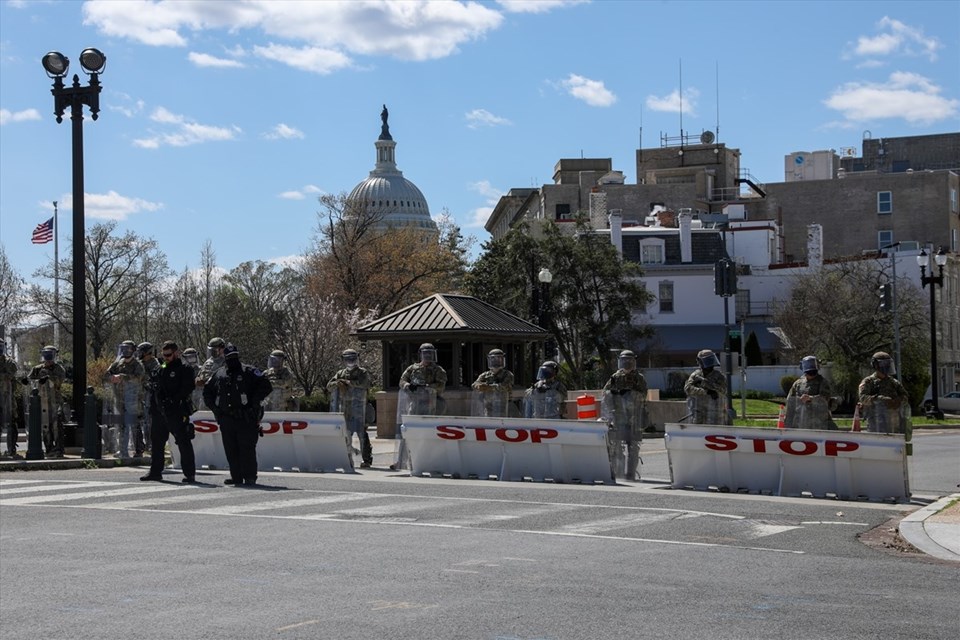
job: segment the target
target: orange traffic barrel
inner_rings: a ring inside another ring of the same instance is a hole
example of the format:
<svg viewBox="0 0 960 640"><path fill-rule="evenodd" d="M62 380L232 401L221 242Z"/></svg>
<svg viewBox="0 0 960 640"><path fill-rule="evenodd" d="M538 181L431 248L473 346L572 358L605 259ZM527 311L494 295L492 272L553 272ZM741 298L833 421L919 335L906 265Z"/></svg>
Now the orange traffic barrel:
<svg viewBox="0 0 960 640"><path fill-rule="evenodd" d="M577 406L577 411L578 419L584 420L587 419L597 419L596 399L591 395L585 394L576 398Z"/></svg>

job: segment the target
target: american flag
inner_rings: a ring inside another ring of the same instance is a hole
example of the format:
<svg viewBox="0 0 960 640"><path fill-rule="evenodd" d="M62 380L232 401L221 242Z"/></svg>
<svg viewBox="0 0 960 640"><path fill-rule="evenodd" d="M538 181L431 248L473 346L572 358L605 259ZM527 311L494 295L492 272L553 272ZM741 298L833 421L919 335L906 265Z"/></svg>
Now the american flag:
<svg viewBox="0 0 960 640"><path fill-rule="evenodd" d="M54 219L50 218L49 220L37 225L32 234L32 243L37 244L44 244L53 241Z"/></svg>

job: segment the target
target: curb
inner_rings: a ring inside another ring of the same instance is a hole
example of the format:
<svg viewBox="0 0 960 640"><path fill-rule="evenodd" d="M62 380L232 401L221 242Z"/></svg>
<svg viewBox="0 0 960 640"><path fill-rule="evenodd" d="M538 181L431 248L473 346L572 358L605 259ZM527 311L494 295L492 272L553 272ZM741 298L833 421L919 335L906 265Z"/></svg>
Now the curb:
<svg viewBox="0 0 960 640"><path fill-rule="evenodd" d="M960 562L960 555L944 547L931 538L925 528L924 524L926 519L937 514L952 502L960 498L960 494L953 494L942 498L936 502L920 509L910 514L901 521L898 527L899 532L907 542L928 555L947 561Z"/></svg>
<svg viewBox="0 0 960 640"><path fill-rule="evenodd" d="M68 470L72 469L129 467L147 466L151 463L149 457L142 458L110 459L64 458L41 459L35 460L6 460L0 461L0 472L28 471L37 470Z"/></svg>

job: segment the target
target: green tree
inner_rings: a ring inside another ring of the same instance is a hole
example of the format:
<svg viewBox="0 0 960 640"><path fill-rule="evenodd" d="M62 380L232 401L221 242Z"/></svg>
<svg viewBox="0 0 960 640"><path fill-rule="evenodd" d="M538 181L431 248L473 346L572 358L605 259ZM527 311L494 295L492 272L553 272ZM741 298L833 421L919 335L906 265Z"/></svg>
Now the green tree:
<svg viewBox="0 0 960 640"><path fill-rule="evenodd" d="M20 323L27 313L23 299L23 289L24 280L17 270L10 263L4 248L0 244L0 328L11 329L16 325Z"/></svg>
<svg viewBox="0 0 960 640"><path fill-rule="evenodd" d="M630 347L648 330L633 323L633 312L643 307L653 298L636 278L642 274L639 265L622 259L607 237L593 232L581 217L572 234L549 220L532 229L526 224L514 228L501 239L485 245L486 251L476 262L465 279L466 291L474 296L536 323L540 304L544 304L545 327L553 336L564 361L563 374L572 388L583 388L586 383L605 378L613 372L610 350ZM534 305L534 297L541 288L537 273L545 266L553 275L546 299Z"/></svg>

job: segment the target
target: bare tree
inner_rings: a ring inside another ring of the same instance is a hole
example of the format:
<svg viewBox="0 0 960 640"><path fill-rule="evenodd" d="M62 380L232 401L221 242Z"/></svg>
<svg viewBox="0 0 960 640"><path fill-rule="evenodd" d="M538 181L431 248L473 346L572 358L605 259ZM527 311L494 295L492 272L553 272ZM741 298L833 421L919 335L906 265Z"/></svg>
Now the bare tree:
<svg viewBox="0 0 960 640"><path fill-rule="evenodd" d="M26 310L23 292L24 281L20 274L10 263L4 248L0 244L0 336L6 336L3 330L11 328L21 322L26 316Z"/></svg>

